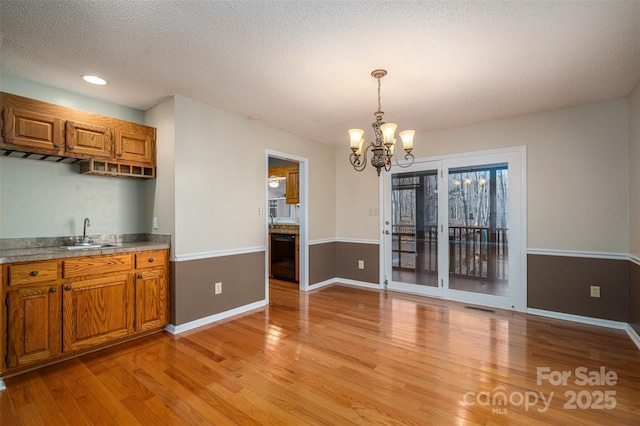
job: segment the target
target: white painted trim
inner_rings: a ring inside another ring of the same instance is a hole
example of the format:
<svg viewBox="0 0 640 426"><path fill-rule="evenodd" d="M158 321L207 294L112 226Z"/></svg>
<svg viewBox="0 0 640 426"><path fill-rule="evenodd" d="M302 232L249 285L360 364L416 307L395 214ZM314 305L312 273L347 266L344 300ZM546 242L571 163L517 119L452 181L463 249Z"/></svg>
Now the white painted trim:
<svg viewBox="0 0 640 426"><path fill-rule="evenodd" d="M186 254L176 255L176 262L204 259L237 255L247 254L267 251L265 246L259 246L257 247L251 247L235 249L224 250L205 252Z"/></svg>
<svg viewBox="0 0 640 426"><path fill-rule="evenodd" d="M309 241L309 245L327 244L328 243L336 242L338 240L335 238L327 238L325 239L320 239Z"/></svg>
<svg viewBox="0 0 640 426"><path fill-rule="evenodd" d="M582 251L561 250L553 249L545 249L527 248L527 254L536 255L542 255L557 256L568 257L591 258L618 260L631 260L631 256L627 254L623 253L600 252Z"/></svg>
<svg viewBox="0 0 640 426"><path fill-rule="evenodd" d="M631 325L627 324L627 326L625 330L631 339L640 350L640 337L636 332Z"/></svg>
<svg viewBox="0 0 640 426"><path fill-rule="evenodd" d="M569 314L529 308L527 310L527 314L535 315L562 320L614 329L624 330L637 347L640 349L640 337L632 327L628 323L602 319Z"/></svg>
<svg viewBox="0 0 640 426"><path fill-rule="evenodd" d="M351 243L366 244L370 244L379 245L380 241L379 240L361 239L339 238L338 238L336 242Z"/></svg>
<svg viewBox="0 0 640 426"><path fill-rule="evenodd" d="M640 266L640 256L635 255L631 254L629 254L629 261L639 266Z"/></svg>
<svg viewBox="0 0 640 426"><path fill-rule="evenodd" d="M342 284L360 287L363 287L371 289L382 290L382 286L381 285L368 282L366 282L354 280L343 278L335 278L335 283L338 284Z"/></svg>
<svg viewBox="0 0 640 426"><path fill-rule="evenodd" d="M241 314L257 309L261 308L267 305L268 301L265 299L263 300L239 307L217 314L216 314L176 326L171 324L165 327L165 330L170 333L175 335L193 329L213 323Z"/></svg>
<svg viewBox="0 0 640 426"><path fill-rule="evenodd" d="M310 241L308 245L313 245L330 243L335 242L349 243L366 244L371 244L376 245L381 244L379 240L364 239L344 238L328 238L326 239L321 239Z"/></svg>
<svg viewBox="0 0 640 426"><path fill-rule="evenodd" d="M314 290L331 285L336 283L336 279L334 278L330 279L320 282L309 285L307 290L309 291Z"/></svg>
<svg viewBox="0 0 640 426"><path fill-rule="evenodd" d="M527 308L527 313L529 314L569 321L615 329L626 330L628 324L624 322L596 318L577 315L531 308Z"/></svg>

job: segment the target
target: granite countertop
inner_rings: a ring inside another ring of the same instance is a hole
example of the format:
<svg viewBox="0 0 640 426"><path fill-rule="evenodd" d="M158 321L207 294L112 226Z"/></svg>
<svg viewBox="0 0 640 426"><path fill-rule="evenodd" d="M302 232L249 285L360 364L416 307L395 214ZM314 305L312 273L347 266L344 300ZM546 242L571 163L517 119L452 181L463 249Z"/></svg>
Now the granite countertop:
<svg viewBox="0 0 640 426"><path fill-rule="evenodd" d="M272 234L293 234L298 235L299 233L299 225L295 224L276 224L271 228L269 229L269 233Z"/></svg>
<svg viewBox="0 0 640 426"><path fill-rule="evenodd" d="M29 261L47 260L65 258L112 254L152 250L169 249L171 245L167 242L159 241L128 241L122 242L107 243L111 245L107 247L90 248L77 250L70 250L64 247L56 246L34 247L8 248L0 248L0 264Z"/></svg>

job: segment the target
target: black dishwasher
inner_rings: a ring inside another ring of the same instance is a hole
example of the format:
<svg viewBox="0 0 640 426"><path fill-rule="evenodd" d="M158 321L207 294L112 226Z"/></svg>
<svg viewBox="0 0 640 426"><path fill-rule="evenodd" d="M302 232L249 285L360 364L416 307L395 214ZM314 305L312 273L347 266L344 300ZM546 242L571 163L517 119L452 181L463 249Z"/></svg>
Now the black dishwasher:
<svg viewBox="0 0 640 426"><path fill-rule="evenodd" d="M271 274L274 278L296 282L295 243L296 234L287 234L271 233Z"/></svg>

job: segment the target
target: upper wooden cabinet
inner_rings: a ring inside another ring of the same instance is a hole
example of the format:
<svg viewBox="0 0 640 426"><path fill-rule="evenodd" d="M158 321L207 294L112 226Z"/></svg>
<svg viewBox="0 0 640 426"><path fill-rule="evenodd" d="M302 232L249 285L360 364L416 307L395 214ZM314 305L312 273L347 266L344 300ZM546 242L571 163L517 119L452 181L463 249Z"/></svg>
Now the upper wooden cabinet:
<svg viewBox="0 0 640 426"><path fill-rule="evenodd" d="M291 168L287 170L286 175L286 204L299 204L299 168L296 164L295 168Z"/></svg>
<svg viewBox="0 0 640 426"><path fill-rule="evenodd" d="M111 141L113 137L112 130L106 127L90 124L71 121L66 121L65 143L65 154L72 157L81 156L86 156L96 158L111 158L112 154Z"/></svg>
<svg viewBox="0 0 640 426"><path fill-rule="evenodd" d="M64 151L64 136L63 119L45 114L34 112L27 109L11 107L6 104L3 113L3 141L2 145L12 145L16 147L39 153L62 154Z"/></svg>
<svg viewBox="0 0 640 426"><path fill-rule="evenodd" d="M81 173L113 174L146 177L155 177L155 169L150 173L149 168L155 168L155 157L156 129L152 127L82 111L5 93L0 93L3 112L2 138L0 142L0 149L86 160L88 167L82 168Z"/></svg>
<svg viewBox="0 0 640 426"><path fill-rule="evenodd" d="M146 131L142 127L138 132L121 130L117 130L115 134L115 154L116 158L121 160L146 164L150 165L154 165L155 161L155 155L154 132Z"/></svg>

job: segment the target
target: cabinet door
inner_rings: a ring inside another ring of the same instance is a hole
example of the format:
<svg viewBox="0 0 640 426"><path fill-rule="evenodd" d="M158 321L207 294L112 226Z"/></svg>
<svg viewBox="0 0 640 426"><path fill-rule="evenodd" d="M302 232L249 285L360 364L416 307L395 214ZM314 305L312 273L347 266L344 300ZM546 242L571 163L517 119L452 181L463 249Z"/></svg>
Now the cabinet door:
<svg viewBox="0 0 640 426"><path fill-rule="evenodd" d="M106 127L92 124L70 121L66 121L66 137L65 154L74 157L80 157L103 158L107 159L111 157L111 130Z"/></svg>
<svg viewBox="0 0 640 426"><path fill-rule="evenodd" d="M115 158L120 160L140 163L145 165L154 166L154 162L155 156L154 152L155 148L155 138L151 130L142 129L138 132L119 130L116 131L116 136L115 147L116 151Z"/></svg>
<svg viewBox="0 0 640 426"><path fill-rule="evenodd" d="M112 340L124 337L133 331L133 294L132 275L128 273L101 278L73 282L65 284L63 300L63 322L64 351L81 349L105 343Z"/></svg>
<svg viewBox="0 0 640 426"><path fill-rule="evenodd" d="M136 331L143 331L163 326L168 324L168 291L166 270L162 269L157 269L153 270L146 270L136 275L135 296L136 300L135 309L135 327Z"/></svg>
<svg viewBox="0 0 640 426"><path fill-rule="evenodd" d="M287 170L286 177L286 204L299 204L299 169L294 169Z"/></svg>
<svg viewBox="0 0 640 426"><path fill-rule="evenodd" d="M59 285L25 288L8 292L9 333L9 355L8 364L9 368L24 366L37 361L45 360L60 353L62 348L61 323L62 318L60 311L61 305Z"/></svg>
<svg viewBox="0 0 640 426"><path fill-rule="evenodd" d="M10 107L5 107L4 112L4 117L3 145L12 145L16 148L24 148L30 152L36 152L46 154L61 154L63 151L64 138L63 127L63 120L53 116Z"/></svg>

